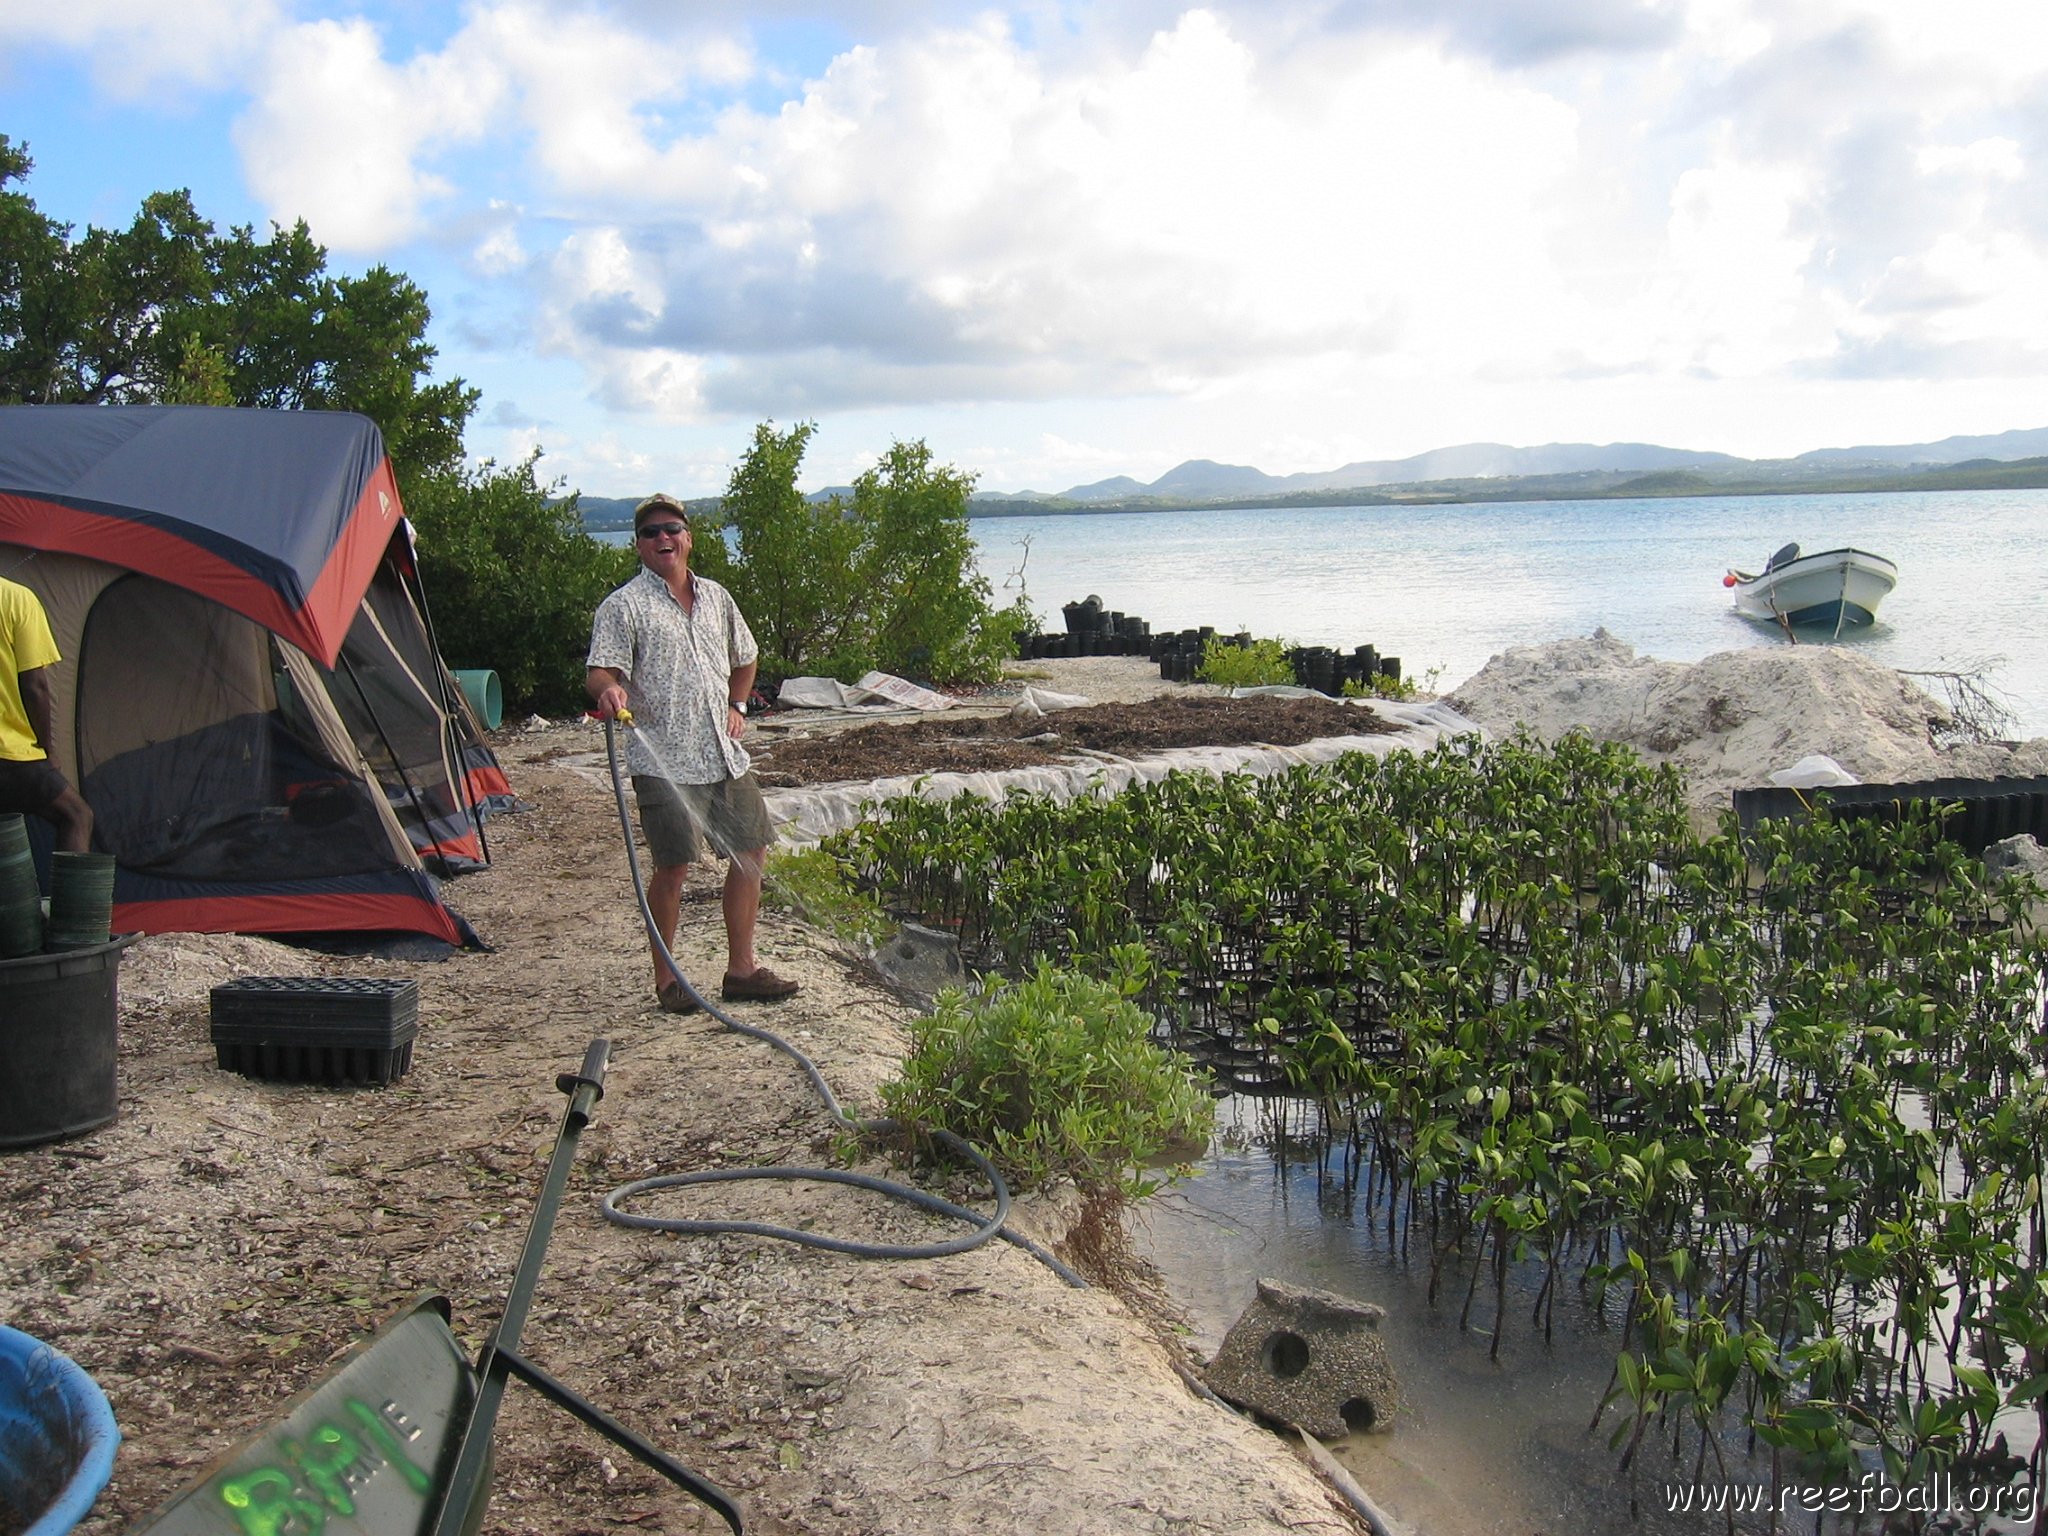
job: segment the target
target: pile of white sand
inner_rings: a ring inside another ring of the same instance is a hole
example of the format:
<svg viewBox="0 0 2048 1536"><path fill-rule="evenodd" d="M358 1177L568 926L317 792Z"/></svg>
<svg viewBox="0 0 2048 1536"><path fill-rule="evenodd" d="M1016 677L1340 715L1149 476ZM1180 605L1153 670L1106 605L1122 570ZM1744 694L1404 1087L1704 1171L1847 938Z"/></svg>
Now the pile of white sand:
<svg viewBox="0 0 2048 1536"><path fill-rule="evenodd" d="M1637 657L1632 647L1602 629L1591 637L1510 649L1446 696L1452 706L1496 735L1508 735L1519 723L1548 742L1577 727L1600 739L1629 744L1651 762L1674 762L1686 775L1690 803L1709 815L1727 808L1733 788L1766 784L1771 773L1812 755L1828 756L1864 783L1901 782L1950 775L1979 778L2048 774L2048 737L2013 748L1991 745L1936 746L1935 734L1952 723L1949 709L1904 676L1841 646L1771 646L1719 653L1691 665Z"/></svg>
<svg viewBox="0 0 2048 1536"><path fill-rule="evenodd" d="M152 1012L207 1001L212 987L244 977L319 974L324 969L320 957L276 941L247 935L167 933L143 936L124 952L119 973L119 998L124 1011Z"/></svg>

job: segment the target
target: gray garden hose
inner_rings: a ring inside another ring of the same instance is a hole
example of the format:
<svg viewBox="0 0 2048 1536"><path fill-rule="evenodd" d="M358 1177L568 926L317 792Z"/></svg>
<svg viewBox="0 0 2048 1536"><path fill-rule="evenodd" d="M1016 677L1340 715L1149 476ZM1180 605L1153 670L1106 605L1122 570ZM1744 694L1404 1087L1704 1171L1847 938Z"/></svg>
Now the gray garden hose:
<svg viewBox="0 0 2048 1536"><path fill-rule="evenodd" d="M980 1149L950 1132L932 1129L926 1134L973 1164L991 1186L996 1208L988 1215L903 1183L867 1174L835 1169L770 1166L712 1170L655 1176L627 1183L607 1193L601 1204L606 1218L623 1226L692 1235L737 1233L782 1240L862 1258L920 1260L966 1252L999 1235L1043 1262L1071 1286L1087 1288L1087 1282L1043 1246L1006 1227L1011 1197L1002 1176ZM769 1223L736 1220L651 1217L623 1210L620 1203L654 1190L757 1179L801 1180L836 1183L873 1191L973 1225L974 1230L954 1239L919 1245L858 1242ZM613 720L604 721L610 775L636 897L648 935L672 976L698 1006L732 1031L773 1046L797 1063L835 1123L857 1135L882 1136L905 1133L911 1129L893 1118L862 1119L846 1114L815 1064L801 1050L769 1030L742 1023L711 1002L686 977L661 936L646 898L617 752Z"/></svg>

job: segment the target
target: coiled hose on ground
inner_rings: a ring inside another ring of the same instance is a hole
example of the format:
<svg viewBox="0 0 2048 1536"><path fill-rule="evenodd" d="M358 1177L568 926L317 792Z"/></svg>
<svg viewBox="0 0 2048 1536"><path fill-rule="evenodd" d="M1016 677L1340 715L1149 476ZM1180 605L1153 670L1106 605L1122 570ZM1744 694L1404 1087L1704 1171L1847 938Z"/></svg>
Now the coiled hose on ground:
<svg viewBox="0 0 2048 1536"><path fill-rule="evenodd" d="M1006 1227L1011 1197L1001 1174L978 1148L949 1131L928 1128L925 1134L972 1164L990 1185L996 1209L986 1214L907 1184L845 1169L766 1166L659 1175L627 1183L607 1193L601 1205L606 1218L623 1226L691 1235L744 1234L787 1241L861 1258L911 1260L935 1258L969 1251L998 1236L1027 1251L1074 1287L1086 1288L1087 1282L1043 1246ZM656 1190L730 1182L773 1179L830 1182L868 1190L972 1225L974 1230L955 1238L926 1244L865 1243L768 1223L731 1219L696 1219L646 1216L622 1209L623 1202ZM795 1061L835 1123L860 1137L898 1135L911 1129L891 1118L864 1119L846 1114L815 1064L800 1050L774 1032L740 1022L711 1002L686 977L663 940L648 903L618 758L614 720L604 721L609 771L637 902L649 937L671 974L701 1008L731 1031L766 1043Z"/></svg>

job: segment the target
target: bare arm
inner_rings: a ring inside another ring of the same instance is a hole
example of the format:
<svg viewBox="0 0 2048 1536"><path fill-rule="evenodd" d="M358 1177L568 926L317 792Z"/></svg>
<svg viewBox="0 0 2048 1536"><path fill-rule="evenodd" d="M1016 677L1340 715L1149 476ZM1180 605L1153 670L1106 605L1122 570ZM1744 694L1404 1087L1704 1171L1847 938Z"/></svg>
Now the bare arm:
<svg viewBox="0 0 2048 1536"><path fill-rule="evenodd" d="M728 687L728 700L736 704L741 704L751 696L753 682L757 671L757 661L751 661L731 671ZM743 715L729 710L727 717L727 728L730 736L736 740L744 734L746 723Z"/></svg>
<svg viewBox="0 0 2048 1536"><path fill-rule="evenodd" d="M624 674L614 668L589 667L586 674L586 692L593 702L597 716L602 719L614 718L621 710L629 708L629 700L624 684Z"/></svg>
<svg viewBox="0 0 2048 1536"><path fill-rule="evenodd" d="M36 668L18 673L19 687L25 711L38 743L46 753L52 751L54 740L53 711L53 691L46 668Z"/></svg>

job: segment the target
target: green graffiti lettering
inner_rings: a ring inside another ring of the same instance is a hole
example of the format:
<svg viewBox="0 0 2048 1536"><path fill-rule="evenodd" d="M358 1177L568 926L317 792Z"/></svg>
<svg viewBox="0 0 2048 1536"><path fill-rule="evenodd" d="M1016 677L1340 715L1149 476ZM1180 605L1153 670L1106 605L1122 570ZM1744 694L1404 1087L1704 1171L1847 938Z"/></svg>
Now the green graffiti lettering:
<svg viewBox="0 0 2048 1536"><path fill-rule="evenodd" d="M296 1480L281 1469L265 1467L220 1484L221 1501L230 1509L244 1536L318 1536L326 1524L326 1513L320 1504L301 1497Z"/></svg>
<svg viewBox="0 0 2048 1536"><path fill-rule="evenodd" d="M362 1401L349 1399L346 1406L365 1434L391 1465L396 1468L415 1493L424 1495L432 1485L431 1475L410 1461L401 1442L384 1418Z"/></svg>
<svg viewBox="0 0 2048 1536"><path fill-rule="evenodd" d="M344 1472L358 1460L361 1448L355 1437L340 1426L324 1423L312 1431L305 1443L287 1442L285 1448L288 1457L301 1468L306 1482L335 1513L346 1516L356 1511L344 1478Z"/></svg>

